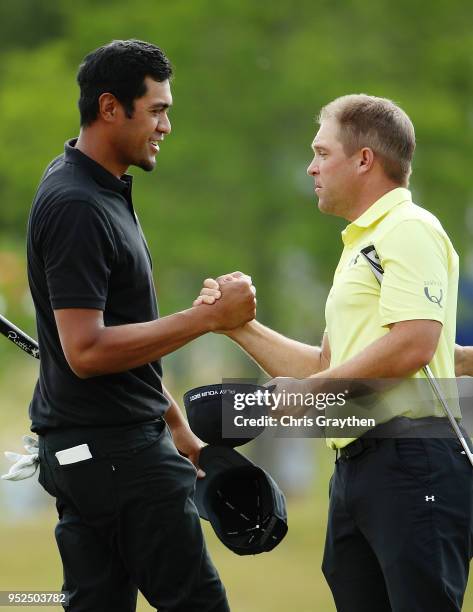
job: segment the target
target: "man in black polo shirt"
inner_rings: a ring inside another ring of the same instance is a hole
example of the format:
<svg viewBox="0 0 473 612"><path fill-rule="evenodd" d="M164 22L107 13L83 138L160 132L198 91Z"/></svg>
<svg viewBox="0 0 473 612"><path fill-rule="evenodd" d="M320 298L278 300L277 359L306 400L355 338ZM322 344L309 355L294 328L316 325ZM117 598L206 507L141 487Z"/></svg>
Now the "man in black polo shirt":
<svg viewBox="0 0 473 612"><path fill-rule="evenodd" d="M33 202L28 229L28 276L36 309L41 358L40 374L30 407L32 430L40 436L40 483L56 498L59 519L55 534L64 566L64 589L71 611L130 612L136 608L137 588L160 612L221 612L229 610L221 581L206 552L198 515L192 500L201 441L192 434L177 405L162 384L161 357L208 331L231 329L255 317L255 301L251 285L244 280L226 286L216 308L196 307L159 319L149 251L132 204L132 178L124 173L131 164L152 171L160 143L171 130L167 112L172 102L170 86L171 66L159 47L138 41L115 41L88 54L79 70L81 130L79 138L65 144L65 153L54 160L46 170Z"/></svg>

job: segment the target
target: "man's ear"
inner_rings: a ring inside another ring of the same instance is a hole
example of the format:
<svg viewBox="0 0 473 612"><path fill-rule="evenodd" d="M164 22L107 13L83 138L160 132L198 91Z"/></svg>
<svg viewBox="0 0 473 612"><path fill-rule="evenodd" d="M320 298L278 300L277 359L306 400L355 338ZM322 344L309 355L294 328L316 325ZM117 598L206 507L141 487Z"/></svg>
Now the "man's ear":
<svg viewBox="0 0 473 612"><path fill-rule="evenodd" d="M105 121L109 123L115 122L117 118L120 104L117 99L113 94L109 93L104 93L100 95L98 102L99 106L99 116Z"/></svg>
<svg viewBox="0 0 473 612"><path fill-rule="evenodd" d="M375 157L372 149L368 147L365 147L360 150L358 161L359 163L358 169L359 168L360 173L364 173L369 171L372 167L374 163Z"/></svg>

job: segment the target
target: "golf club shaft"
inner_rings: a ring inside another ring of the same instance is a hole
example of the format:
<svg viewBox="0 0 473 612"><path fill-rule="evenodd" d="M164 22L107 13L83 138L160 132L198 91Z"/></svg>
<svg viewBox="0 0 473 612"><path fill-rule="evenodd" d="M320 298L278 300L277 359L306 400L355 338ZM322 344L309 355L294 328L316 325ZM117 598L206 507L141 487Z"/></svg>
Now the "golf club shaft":
<svg viewBox="0 0 473 612"><path fill-rule="evenodd" d="M437 380L434 376L428 364L422 369L429 381L437 399L442 406L447 417L461 444L472 466L473 466L473 454L468 445L454 416L451 412L446 401L443 396L440 386Z"/></svg>
<svg viewBox="0 0 473 612"><path fill-rule="evenodd" d="M7 319L0 314L0 333L2 334L17 346L30 355L39 360L39 347L37 342L17 327Z"/></svg>
<svg viewBox="0 0 473 612"><path fill-rule="evenodd" d="M446 401L443 396L441 388L429 365L427 365L422 369L430 384L435 396L441 405L448 419L472 466L473 466L473 454L466 441L455 418L450 410ZM374 246L371 245L361 250L361 253L369 265L375 277L380 285L382 285L384 271L381 265L379 257Z"/></svg>

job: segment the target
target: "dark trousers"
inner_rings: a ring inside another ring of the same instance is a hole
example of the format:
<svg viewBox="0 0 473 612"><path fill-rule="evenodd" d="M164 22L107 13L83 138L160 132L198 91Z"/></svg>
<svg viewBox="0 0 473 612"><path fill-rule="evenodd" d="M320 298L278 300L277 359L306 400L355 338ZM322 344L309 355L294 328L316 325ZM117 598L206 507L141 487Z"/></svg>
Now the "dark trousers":
<svg viewBox="0 0 473 612"><path fill-rule="evenodd" d="M457 439L402 438L375 440L369 448L349 459L338 459L331 481L328 526L323 564L323 570L339 612L460 612L468 577L470 559L472 555L473 470Z"/></svg>
<svg viewBox="0 0 473 612"><path fill-rule="evenodd" d="M196 471L191 462L180 456L163 421L159 420L152 423L120 429L81 429L52 432L40 437L40 482L47 491L56 498L59 518L55 533L64 568L63 591L69 599L68 612L133 612L136 607L137 589L141 591L149 603L161 612L229 612L224 588L207 553L199 518L193 499ZM93 458L67 465L59 464L54 452L87 442Z"/></svg>

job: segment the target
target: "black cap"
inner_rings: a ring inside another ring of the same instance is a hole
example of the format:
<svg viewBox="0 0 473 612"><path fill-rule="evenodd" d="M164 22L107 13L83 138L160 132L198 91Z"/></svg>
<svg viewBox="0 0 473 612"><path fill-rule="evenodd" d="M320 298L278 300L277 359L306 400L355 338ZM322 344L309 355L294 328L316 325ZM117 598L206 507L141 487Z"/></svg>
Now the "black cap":
<svg viewBox="0 0 473 612"><path fill-rule="evenodd" d="M207 446L201 450L199 464L206 473L205 477L197 480L196 486L195 501L200 517L210 521L216 534L225 546L239 555L247 555L270 551L281 542L288 530L285 497L277 484L268 473L232 448L227 447Z"/></svg>
<svg viewBox="0 0 473 612"><path fill-rule="evenodd" d="M190 428L202 440L208 444L214 445L234 447L242 445L257 437L264 429L264 424L242 427L242 436L237 438L231 437L223 437L223 411L231 411L230 418L233 414L233 399L236 394L242 394L245 407L234 413L246 418L256 418L264 417L269 409L266 405L250 403L246 404L247 397L260 393L267 393L267 388L255 384L245 383L234 383L227 382L223 383L206 385L189 390L184 395L183 399Z"/></svg>

